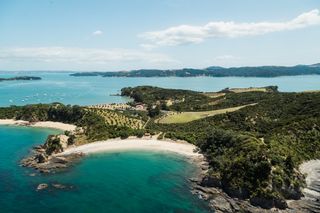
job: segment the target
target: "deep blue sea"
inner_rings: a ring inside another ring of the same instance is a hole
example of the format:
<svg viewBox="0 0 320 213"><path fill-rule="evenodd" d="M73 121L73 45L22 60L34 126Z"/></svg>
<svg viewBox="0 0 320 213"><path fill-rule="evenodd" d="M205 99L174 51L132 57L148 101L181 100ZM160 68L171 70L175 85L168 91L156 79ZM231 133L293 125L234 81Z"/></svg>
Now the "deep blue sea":
<svg viewBox="0 0 320 213"><path fill-rule="evenodd" d="M0 126L0 212L24 212L28 213L45 212L106 212L110 213L117 212L208 212L206 204L191 193L188 178L195 174L196 168L183 157L172 153L150 152L142 151L99 154L88 156L67 170L53 175L41 175L31 169L20 167L19 162L30 150L32 146L43 143L48 135L57 133L56 130L21 127ZM100 103L125 102L129 99L111 95L119 93L122 87L142 85L149 85L170 88L177 88L201 91L216 91L229 87L249 87L277 85L280 91L295 92L320 89L320 76L301 76L266 78L251 78L229 77L216 78L208 77L182 78L114 78L92 77L71 77L67 72L42 72L16 73L9 72L0 74L0 78L27 75L40 76L44 80L36 81L20 81L0 82L0 106L19 105L34 103L42 103L61 102L67 104L87 105ZM41 183L53 184L58 183L69 187L65 189L56 189L51 186L46 190L36 192L36 186ZM37 176L30 176L33 172Z"/></svg>

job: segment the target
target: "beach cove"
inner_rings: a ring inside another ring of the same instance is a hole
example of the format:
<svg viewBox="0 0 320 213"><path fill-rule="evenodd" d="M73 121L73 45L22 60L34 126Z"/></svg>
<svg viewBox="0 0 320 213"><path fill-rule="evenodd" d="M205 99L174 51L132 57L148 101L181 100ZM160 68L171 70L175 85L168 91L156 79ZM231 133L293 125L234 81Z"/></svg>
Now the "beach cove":
<svg viewBox="0 0 320 213"><path fill-rule="evenodd" d="M64 172L48 175L38 175L34 170L19 167L19 160L25 156L33 146L43 144L48 134L58 134L57 130L42 128L30 128L19 126L6 126L0 125L1 144L10 144L1 154L0 172L1 176L0 193L5 193L0 199L0 204L3 210L7 212L13 211L18 212L39 212L46 208L46 212L68 211L86 212L89 210L115 212L151 212L155 207L161 212L167 212L173 210L199 212L207 212L206 204L190 193L189 179L198 169L186 158L179 154L148 151L129 150L125 152L119 150L114 152L89 155L83 160ZM39 191L35 190L40 183L47 183L49 188ZM52 184L63 184L66 189L57 189ZM128 205L121 205L124 201ZM14 207L10 204L14 202Z"/></svg>

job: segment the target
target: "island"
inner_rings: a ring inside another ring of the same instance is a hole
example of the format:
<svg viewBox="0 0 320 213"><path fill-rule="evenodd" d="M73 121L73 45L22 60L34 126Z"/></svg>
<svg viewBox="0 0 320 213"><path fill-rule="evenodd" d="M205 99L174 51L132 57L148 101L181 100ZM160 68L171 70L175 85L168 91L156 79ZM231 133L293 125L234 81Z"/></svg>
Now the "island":
<svg viewBox="0 0 320 213"><path fill-rule="evenodd" d="M121 95L130 97L133 101L126 104L104 104L88 106L72 106L59 103L4 107L0 108L0 119L11 119L16 122L20 120L27 121L27 125L34 123L47 121L58 122L74 125L77 127L60 135L51 135L43 145L34 148L33 154L22 161L22 165L35 168L41 172L49 173L67 167L87 153L93 152L98 148L110 146L116 149L117 144L127 141L129 147L141 142L142 145L148 146L152 143L157 143L157 147L163 142L169 151L177 148L168 141L185 144L190 143L190 147L178 146L181 150L192 155L190 150L196 150L194 155L204 155L204 161L199 165L203 170L198 177L190 180L193 184L193 192L203 199L207 200L209 205L217 212L268 212L272 207L287 213L287 209L301 212L315 211L318 207L318 201L305 201L303 190L307 186L306 177L298 167L303 163L320 158L320 92L315 91L294 93L279 92L276 86L257 88L228 88L215 92L203 92L175 89L170 89L148 86L126 87L121 90ZM143 141L147 138L152 138L151 142Z"/></svg>
<svg viewBox="0 0 320 213"><path fill-rule="evenodd" d="M4 78L0 78L0 81L26 81L35 80L39 80L43 79L41 77L29 76L16 76L18 77Z"/></svg>
<svg viewBox="0 0 320 213"><path fill-rule="evenodd" d="M217 66L213 66L203 69L197 69L189 68L170 70L146 69L134 70L130 71L104 72L80 72L71 74L69 75L77 77L90 76L115 77L196 77L200 76L215 77L273 77L286 76L309 75L320 75L320 64L314 64L312 65L298 65L289 67L285 66L270 66L248 67L236 67L226 68Z"/></svg>

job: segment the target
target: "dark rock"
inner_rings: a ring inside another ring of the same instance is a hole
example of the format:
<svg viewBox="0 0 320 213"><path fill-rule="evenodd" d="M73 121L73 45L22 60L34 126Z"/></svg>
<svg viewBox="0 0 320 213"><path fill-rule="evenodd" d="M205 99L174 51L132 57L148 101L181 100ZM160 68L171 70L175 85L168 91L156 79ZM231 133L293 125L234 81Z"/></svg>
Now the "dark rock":
<svg viewBox="0 0 320 213"><path fill-rule="evenodd" d="M290 199L297 200L301 199L302 196L303 198L303 194L300 188L297 187L295 188L291 186L289 187L283 187L281 190L284 195L286 199Z"/></svg>
<svg viewBox="0 0 320 213"><path fill-rule="evenodd" d="M237 198L243 199L243 200L248 198L249 197L249 193L248 190L247 190L243 188L229 188L228 187L224 188L224 189L229 196Z"/></svg>
<svg viewBox="0 0 320 213"><path fill-rule="evenodd" d="M250 199L250 202L252 205L261 207L265 209L270 209L274 207L275 206L274 204L274 200L273 198L267 199L269 198L259 197L254 197Z"/></svg>
<svg viewBox="0 0 320 213"><path fill-rule="evenodd" d="M48 159L48 158L45 154L41 153L39 154L35 157L38 164L39 163L45 163Z"/></svg>
<svg viewBox="0 0 320 213"><path fill-rule="evenodd" d="M221 187L221 180L218 178L210 176L207 176L203 178L201 182L201 186L210 187Z"/></svg>
<svg viewBox="0 0 320 213"><path fill-rule="evenodd" d="M276 208L280 209L284 209L288 208L288 204L287 203L284 199L278 198L274 200L274 204Z"/></svg>

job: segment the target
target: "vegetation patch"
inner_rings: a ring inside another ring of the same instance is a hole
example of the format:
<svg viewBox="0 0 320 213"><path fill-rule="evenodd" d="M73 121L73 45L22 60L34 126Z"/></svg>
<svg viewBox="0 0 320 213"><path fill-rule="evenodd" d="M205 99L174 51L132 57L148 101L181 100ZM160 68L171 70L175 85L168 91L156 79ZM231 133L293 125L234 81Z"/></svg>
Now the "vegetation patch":
<svg viewBox="0 0 320 213"><path fill-rule="evenodd" d="M142 129L144 126L145 122L141 119L140 118L138 114L137 117L137 118L130 117L123 113L118 111L102 109L88 109L89 111L97 114L105 119L106 124L110 125L119 126L125 126L129 127L133 129Z"/></svg>

